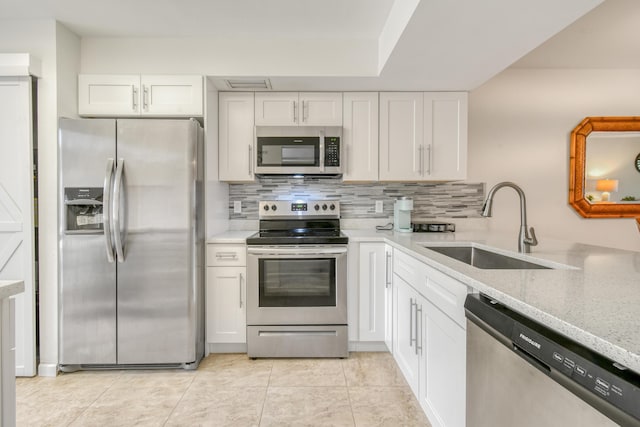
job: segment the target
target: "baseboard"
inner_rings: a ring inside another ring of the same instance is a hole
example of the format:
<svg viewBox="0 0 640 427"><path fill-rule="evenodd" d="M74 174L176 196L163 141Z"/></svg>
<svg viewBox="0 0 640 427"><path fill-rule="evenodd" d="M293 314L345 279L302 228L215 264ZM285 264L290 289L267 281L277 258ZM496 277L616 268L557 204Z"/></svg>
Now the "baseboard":
<svg viewBox="0 0 640 427"><path fill-rule="evenodd" d="M40 363L38 366L38 376L49 377L56 377L57 375L58 369L58 365L56 364L48 364Z"/></svg>
<svg viewBox="0 0 640 427"><path fill-rule="evenodd" d="M247 353L247 343L207 343L207 354L214 353Z"/></svg>
<svg viewBox="0 0 640 427"><path fill-rule="evenodd" d="M389 350L384 342L376 342L373 341L369 342L349 342L349 351L358 352L389 352Z"/></svg>

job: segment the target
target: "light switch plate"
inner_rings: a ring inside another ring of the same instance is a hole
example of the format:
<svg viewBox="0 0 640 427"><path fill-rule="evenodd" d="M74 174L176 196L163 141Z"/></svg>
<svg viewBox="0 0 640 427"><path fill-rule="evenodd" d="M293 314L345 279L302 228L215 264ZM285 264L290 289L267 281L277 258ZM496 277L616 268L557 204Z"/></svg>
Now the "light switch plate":
<svg viewBox="0 0 640 427"><path fill-rule="evenodd" d="M382 213L383 211L383 202L382 200L378 200L376 201L375 202L375 213Z"/></svg>
<svg viewBox="0 0 640 427"><path fill-rule="evenodd" d="M242 212L242 208L241 201L234 201L234 213L240 213Z"/></svg>

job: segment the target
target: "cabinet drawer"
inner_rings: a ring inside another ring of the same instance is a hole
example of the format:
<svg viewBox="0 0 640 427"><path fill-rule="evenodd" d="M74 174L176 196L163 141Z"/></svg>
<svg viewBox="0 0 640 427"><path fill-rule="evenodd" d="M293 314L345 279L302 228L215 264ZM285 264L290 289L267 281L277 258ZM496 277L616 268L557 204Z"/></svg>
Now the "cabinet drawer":
<svg viewBox="0 0 640 427"><path fill-rule="evenodd" d="M209 244L207 248L207 266L211 267L220 266L246 266L246 245L216 244Z"/></svg>
<svg viewBox="0 0 640 427"><path fill-rule="evenodd" d="M444 274L428 266L423 264L423 270L427 276L426 287L424 290L424 296L444 313L466 330L466 324L464 308L464 304L468 291L468 287L459 281Z"/></svg>
<svg viewBox="0 0 640 427"><path fill-rule="evenodd" d="M418 260L400 251L394 251L394 273L401 277L419 292L423 296L444 313L461 326L466 329L466 324L464 310L464 303L468 290L467 286L443 273L440 272Z"/></svg>

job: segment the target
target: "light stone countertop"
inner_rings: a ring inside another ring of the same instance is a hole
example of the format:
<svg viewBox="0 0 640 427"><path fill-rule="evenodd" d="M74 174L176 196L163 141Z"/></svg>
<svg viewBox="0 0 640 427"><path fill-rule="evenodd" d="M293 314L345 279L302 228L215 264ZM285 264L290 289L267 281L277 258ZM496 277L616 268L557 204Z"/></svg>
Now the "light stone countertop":
<svg viewBox="0 0 640 427"><path fill-rule="evenodd" d="M231 230L213 236L205 241L208 244L220 244L224 243L229 244L243 244L246 242L246 238L256 233L256 230Z"/></svg>
<svg viewBox="0 0 640 427"><path fill-rule="evenodd" d="M385 242L413 256L426 264L521 313L640 373L640 252L628 251L543 238L539 239L539 245L532 248L532 254L517 254L517 233L510 234L494 233L483 230L463 231L452 233L399 233L369 229L343 230L351 243L366 242ZM558 267L550 270L483 270L422 247L424 243L450 244L462 242L488 246L508 255ZM211 237L206 243L241 243L256 230L233 230Z"/></svg>
<svg viewBox="0 0 640 427"><path fill-rule="evenodd" d="M6 298L7 298L20 293L24 291L24 282L20 280L0 280L0 300Z"/></svg>
<svg viewBox="0 0 640 427"><path fill-rule="evenodd" d="M499 301L511 308L640 373L640 252L629 251L541 238L539 245L532 248L532 254L517 254L517 233L509 235L491 233L484 231L445 233L399 233L370 230L343 230L349 237L351 242L385 242L400 249L432 267ZM560 268L547 270L483 270L422 247L421 243L445 244L471 242L496 248L500 252L543 264L554 265Z"/></svg>

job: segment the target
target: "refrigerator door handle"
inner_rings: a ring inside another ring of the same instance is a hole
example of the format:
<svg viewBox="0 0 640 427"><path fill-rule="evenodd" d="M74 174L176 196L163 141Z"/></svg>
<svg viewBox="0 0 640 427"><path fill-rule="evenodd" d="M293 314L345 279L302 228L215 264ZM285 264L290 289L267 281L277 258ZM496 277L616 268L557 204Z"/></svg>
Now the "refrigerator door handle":
<svg viewBox="0 0 640 427"><path fill-rule="evenodd" d="M111 234L111 218L110 214L111 204L111 193L113 173L114 163L114 158L108 158L107 161L106 169L103 192L103 226L108 263L113 263L114 259L113 244Z"/></svg>
<svg viewBox="0 0 640 427"><path fill-rule="evenodd" d="M124 263L124 255L120 223L120 206L121 194L122 178L124 166L124 159L120 158L117 162L114 184L113 199L113 220L114 236L117 259L119 263Z"/></svg>

